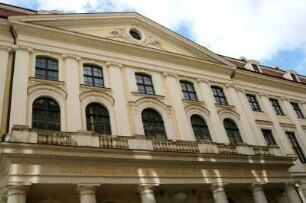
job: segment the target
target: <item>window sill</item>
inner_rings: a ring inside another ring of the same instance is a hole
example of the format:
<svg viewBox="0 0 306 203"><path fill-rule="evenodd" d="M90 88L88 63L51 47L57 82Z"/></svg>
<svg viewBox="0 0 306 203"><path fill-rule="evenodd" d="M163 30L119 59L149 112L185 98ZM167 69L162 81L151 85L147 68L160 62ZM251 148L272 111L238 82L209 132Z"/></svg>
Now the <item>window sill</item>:
<svg viewBox="0 0 306 203"><path fill-rule="evenodd" d="M85 89L92 90L96 90L108 92L111 91L111 88L102 87L96 86L91 86L82 84L81 83L80 88Z"/></svg>
<svg viewBox="0 0 306 203"><path fill-rule="evenodd" d="M188 104L203 105L205 105L205 102L204 101L194 100L182 99L183 103Z"/></svg>
<svg viewBox="0 0 306 203"><path fill-rule="evenodd" d="M216 108L222 108L231 109L235 109L235 106L231 105L227 105L229 104L225 105L226 104L222 105L224 104L219 104L215 103Z"/></svg>
<svg viewBox="0 0 306 203"><path fill-rule="evenodd" d="M166 97L162 95L153 94L149 94L137 92L131 92L132 95L137 96L146 97L150 97L158 99L163 99Z"/></svg>
<svg viewBox="0 0 306 203"><path fill-rule="evenodd" d="M63 85L66 83L63 81L53 80L43 79L39 79L34 77L30 77L29 80L30 82L35 83L41 83L53 85Z"/></svg>

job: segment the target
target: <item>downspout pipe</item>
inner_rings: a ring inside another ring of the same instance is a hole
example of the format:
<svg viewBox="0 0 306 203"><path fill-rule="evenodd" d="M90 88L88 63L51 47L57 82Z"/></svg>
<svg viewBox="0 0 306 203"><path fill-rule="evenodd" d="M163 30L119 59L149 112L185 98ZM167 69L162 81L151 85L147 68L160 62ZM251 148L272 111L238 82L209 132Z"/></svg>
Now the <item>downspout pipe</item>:
<svg viewBox="0 0 306 203"><path fill-rule="evenodd" d="M15 49L13 49L11 73L10 82L9 91L8 106L7 119L6 132L6 136L9 132L10 121L11 113L11 107L12 95L13 83L14 77L15 63L16 53ZM13 45L16 46L17 44L17 37L15 32L13 26L10 26L10 32L12 36L14 41L13 40ZM5 139L5 136L3 136L3 139Z"/></svg>

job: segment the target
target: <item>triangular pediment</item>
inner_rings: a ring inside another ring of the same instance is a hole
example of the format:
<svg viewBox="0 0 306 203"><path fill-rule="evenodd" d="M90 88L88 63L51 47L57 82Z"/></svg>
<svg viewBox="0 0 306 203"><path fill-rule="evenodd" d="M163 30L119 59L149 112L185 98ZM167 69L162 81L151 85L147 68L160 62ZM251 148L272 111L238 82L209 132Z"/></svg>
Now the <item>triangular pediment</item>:
<svg viewBox="0 0 306 203"><path fill-rule="evenodd" d="M81 34L91 36L132 44L145 47L164 51L200 59L217 64L232 66L229 62L205 48L189 40L166 28L160 25L137 13L102 13L100 14L72 14L64 15L66 14L54 15L37 15L24 18L21 17L19 20L25 22L59 29ZM131 33L131 31L135 32L139 35L140 39L136 39Z"/></svg>

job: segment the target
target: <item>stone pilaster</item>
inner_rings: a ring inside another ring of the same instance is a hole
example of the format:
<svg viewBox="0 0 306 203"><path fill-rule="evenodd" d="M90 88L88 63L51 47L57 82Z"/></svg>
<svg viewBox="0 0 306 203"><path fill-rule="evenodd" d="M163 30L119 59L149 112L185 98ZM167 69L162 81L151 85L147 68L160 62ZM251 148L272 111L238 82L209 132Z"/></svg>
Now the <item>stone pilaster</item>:
<svg viewBox="0 0 306 203"><path fill-rule="evenodd" d="M3 115L3 108L5 96L5 89L7 81L11 78L7 78L8 64L9 53L10 49L5 47L0 47L0 62L1 60L0 67L0 104L0 133L1 135L2 123L4 122L1 122L4 119L5 115Z"/></svg>
<svg viewBox="0 0 306 203"><path fill-rule="evenodd" d="M66 105L67 113L67 120L66 118L67 124L67 131L74 132L78 132L76 131L82 130L81 111L81 106L79 97L80 91L79 86L80 88L79 65L79 58L75 56L65 55L63 57L65 60L66 81L67 91L67 107ZM60 68L59 66L59 71L61 71ZM64 130L66 129L61 129Z"/></svg>
<svg viewBox="0 0 306 203"><path fill-rule="evenodd" d="M29 63L30 51L32 50L25 48L15 47L16 51L14 68L14 75L12 91L11 111L10 124L10 132L12 129L13 125L21 125L26 126L27 124L27 104L28 106L27 97L28 97L27 92L29 76Z"/></svg>
<svg viewBox="0 0 306 203"><path fill-rule="evenodd" d="M121 136L131 136L130 120L128 114L127 102L125 96L125 91L127 91L127 87L124 86L122 73L120 69L124 67L120 64L110 62L106 62L109 69L110 75L110 81L113 94L115 101L114 109L115 113L115 116L117 124L116 126L118 127L117 134Z"/></svg>

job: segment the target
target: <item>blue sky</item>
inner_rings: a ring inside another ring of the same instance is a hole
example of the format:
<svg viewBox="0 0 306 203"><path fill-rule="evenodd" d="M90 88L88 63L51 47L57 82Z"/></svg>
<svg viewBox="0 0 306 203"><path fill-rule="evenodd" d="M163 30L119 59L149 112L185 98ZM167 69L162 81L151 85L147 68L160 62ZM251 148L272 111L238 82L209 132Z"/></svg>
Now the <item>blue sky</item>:
<svg viewBox="0 0 306 203"><path fill-rule="evenodd" d="M58 10L64 12L90 12L135 11L167 27L205 47L216 53L238 58L242 56L260 61L261 64L271 66L277 65L284 69L291 69L296 70L299 74L306 75L306 0L200 0L140 0L63 0L59 1L51 0L0 0L0 2L36 10Z"/></svg>

